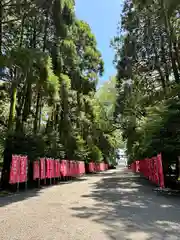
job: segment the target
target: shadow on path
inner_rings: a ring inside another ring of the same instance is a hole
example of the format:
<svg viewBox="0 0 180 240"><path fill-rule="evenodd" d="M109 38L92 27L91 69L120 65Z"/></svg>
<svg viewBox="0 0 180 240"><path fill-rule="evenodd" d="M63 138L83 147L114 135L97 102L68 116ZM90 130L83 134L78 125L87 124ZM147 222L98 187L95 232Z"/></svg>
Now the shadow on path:
<svg viewBox="0 0 180 240"><path fill-rule="evenodd" d="M128 240L148 240L152 239L157 240L171 240L180 239L180 198L159 196L155 192L151 191L153 187L145 180L128 172L117 172L115 173L109 173L91 186L92 190L89 195L83 195L82 198L84 199L85 205L81 207L73 207L74 216L87 219L88 218L104 226L104 230L108 237L108 239L117 240L125 239ZM94 206L88 204L87 198L93 200Z"/></svg>
<svg viewBox="0 0 180 240"><path fill-rule="evenodd" d="M66 184L69 185L74 182L80 182L88 180L86 176L83 176L79 178L74 178L70 180L66 181L59 181L58 183L50 185L46 185L39 187L41 188L36 188L24 190L22 190L18 192L6 194L5 196L0 196L0 208L7 205L17 202L18 202L31 198L39 196L41 193L43 191L48 188L58 185L62 185Z"/></svg>

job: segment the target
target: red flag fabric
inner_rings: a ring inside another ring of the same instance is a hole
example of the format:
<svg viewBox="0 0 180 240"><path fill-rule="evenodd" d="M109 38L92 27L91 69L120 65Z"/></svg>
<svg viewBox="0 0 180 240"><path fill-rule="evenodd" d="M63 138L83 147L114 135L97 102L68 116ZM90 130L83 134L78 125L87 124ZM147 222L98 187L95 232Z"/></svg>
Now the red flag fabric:
<svg viewBox="0 0 180 240"><path fill-rule="evenodd" d="M54 162L55 168L54 166L55 170L55 176L56 178L60 177L59 163L59 160L55 160Z"/></svg>
<svg viewBox="0 0 180 240"><path fill-rule="evenodd" d="M162 163L162 157L160 153L157 157L153 157L150 159L146 159L139 161L135 161L129 166L127 167L129 168L134 172L139 172L142 174L152 182L158 185L163 188L165 187L164 181L164 177Z"/></svg>
<svg viewBox="0 0 180 240"><path fill-rule="evenodd" d="M94 171L94 163L92 162L91 161L88 165L88 171L91 173L95 172Z"/></svg>
<svg viewBox="0 0 180 240"><path fill-rule="evenodd" d="M163 168L162 163L162 156L160 153L157 157L158 166L159 180L159 184L161 188L164 188L165 187L164 180Z"/></svg>
<svg viewBox="0 0 180 240"><path fill-rule="evenodd" d="M46 176L49 180L50 179L55 177L54 170L54 160L50 158L47 158L46 161L47 167L46 172Z"/></svg>
<svg viewBox="0 0 180 240"><path fill-rule="evenodd" d="M67 161L65 160L61 160L60 167L61 176L65 177L66 175L67 177Z"/></svg>
<svg viewBox="0 0 180 240"><path fill-rule="evenodd" d="M55 163L54 159L50 159L50 164L51 174L51 178L55 178Z"/></svg>
<svg viewBox="0 0 180 240"><path fill-rule="evenodd" d="M14 184L18 182L19 180L19 166L20 168L19 160L19 156L15 155L14 156L13 154L12 159L10 170L10 175L9 182L10 184Z"/></svg>
<svg viewBox="0 0 180 240"><path fill-rule="evenodd" d="M45 158L41 158L40 161L40 177L41 179L45 179L46 177L46 165Z"/></svg>
<svg viewBox="0 0 180 240"><path fill-rule="evenodd" d="M85 164L82 160L82 162L79 162L80 166L80 174L84 174L85 172Z"/></svg>
<svg viewBox="0 0 180 240"><path fill-rule="evenodd" d="M51 166L50 159L46 159L45 162L46 160L46 168L47 166L46 171L46 178L50 179L51 177Z"/></svg>
<svg viewBox="0 0 180 240"><path fill-rule="evenodd" d="M34 161L33 164L33 180L39 179L40 177L40 168L39 161Z"/></svg>
<svg viewBox="0 0 180 240"><path fill-rule="evenodd" d="M158 167L158 162L157 157L154 157L154 161L155 173L155 182L158 186L159 184L159 180Z"/></svg>
<svg viewBox="0 0 180 240"><path fill-rule="evenodd" d="M20 167L19 178L19 182L23 183L21 182L26 182L27 180L27 165L28 161L27 156L21 156L19 157L20 161Z"/></svg>

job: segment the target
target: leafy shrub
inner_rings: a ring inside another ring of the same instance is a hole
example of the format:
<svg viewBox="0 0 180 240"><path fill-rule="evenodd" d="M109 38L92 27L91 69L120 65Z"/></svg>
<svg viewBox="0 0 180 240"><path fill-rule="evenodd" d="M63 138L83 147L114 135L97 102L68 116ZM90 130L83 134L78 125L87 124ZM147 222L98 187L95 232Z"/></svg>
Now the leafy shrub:
<svg viewBox="0 0 180 240"><path fill-rule="evenodd" d="M90 150L89 158L92 160L96 162L99 162L103 160L103 156L101 151L97 146L93 145Z"/></svg>

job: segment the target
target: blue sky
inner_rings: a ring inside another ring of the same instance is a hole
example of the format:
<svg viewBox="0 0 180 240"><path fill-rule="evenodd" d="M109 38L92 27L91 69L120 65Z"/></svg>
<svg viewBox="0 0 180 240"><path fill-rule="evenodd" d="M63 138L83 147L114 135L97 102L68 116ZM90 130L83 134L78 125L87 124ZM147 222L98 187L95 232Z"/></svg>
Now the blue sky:
<svg viewBox="0 0 180 240"><path fill-rule="evenodd" d="M99 84L100 84L104 81L108 80L109 76L115 75L116 71L114 67L112 62L114 58L114 54L113 49L110 48L110 40L116 35L117 29L117 24L120 19L120 15L122 6L122 0L76 0L76 13L78 18L85 21L89 24L91 28L93 33L95 34L98 45L98 49L101 51L103 59L105 63L105 71L104 75L101 79Z"/></svg>

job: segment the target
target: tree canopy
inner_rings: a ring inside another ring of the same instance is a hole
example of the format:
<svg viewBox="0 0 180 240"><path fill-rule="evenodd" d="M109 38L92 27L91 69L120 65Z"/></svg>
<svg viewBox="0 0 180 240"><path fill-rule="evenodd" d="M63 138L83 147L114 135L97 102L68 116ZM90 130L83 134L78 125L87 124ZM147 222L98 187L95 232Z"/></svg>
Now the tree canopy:
<svg viewBox="0 0 180 240"><path fill-rule="evenodd" d="M37 0L15 0L11 1L7 0L2 0L0 4L0 128L2 133L0 138L1 152L4 157L4 169L9 169L12 154L27 154L30 160L35 160L39 157L49 156L55 158L64 158L87 161L91 160L96 161L110 161L114 153L117 143L112 131L107 131L108 125L112 119L112 112L105 102L99 100L98 94L96 95L97 82L104 72L104 66L101 54L97 47L96 39L89 25L85 22L77 18L75 14L75 4L74 0L53 0L49 1ZM114 96L111 99L114 105ZM107 115L103 114L102 111L106 111Z"/></svg>
<svg viewBox="0 0 180 240"><path fill-rule="evenodd" d="M155 1L133 0L124 1L123 10L120 23L118 27L119 31L117 36L115 36L111 43L116 52L114 60L117 70L117 81L116 85L117 93L116 108L114 116L115 121L120 126L124 139L126 143L129 162L146 158L162 152L164 161L170 162L176 159L180 154L180 138L179 127L180 117L179 113L180 107L179 89L180 79L180 17L180 1L159 0Z"/></svg>

